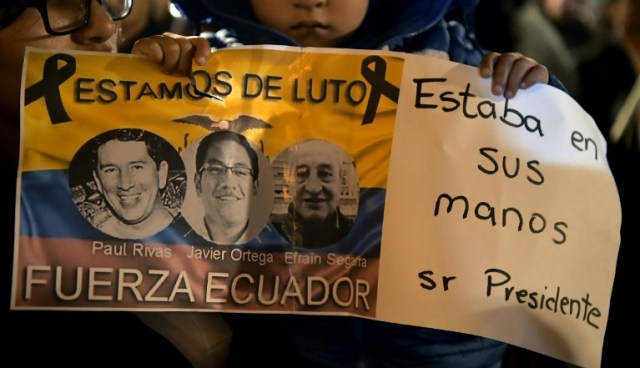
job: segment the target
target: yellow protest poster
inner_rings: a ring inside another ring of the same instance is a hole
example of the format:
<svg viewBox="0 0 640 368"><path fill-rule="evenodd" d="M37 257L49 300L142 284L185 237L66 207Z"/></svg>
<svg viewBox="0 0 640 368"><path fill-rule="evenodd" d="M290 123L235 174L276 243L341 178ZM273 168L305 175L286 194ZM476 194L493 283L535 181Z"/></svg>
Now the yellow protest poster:
<svg viewBox="0 0 640 368"><path fill-rule="evenodd" d="M606 142L591 119L569 96L549 86L536 86L511 100L495 97L473 68L423 56L387 52L277 47L242 47L216 51L205 66L194 70L192 78L167 76L143 57L29 49L24 75L21 156L19 172L12 309L188 311L345 315L487 336L585 366L599 365L619 244L620 203L606 159Z"/></svg>

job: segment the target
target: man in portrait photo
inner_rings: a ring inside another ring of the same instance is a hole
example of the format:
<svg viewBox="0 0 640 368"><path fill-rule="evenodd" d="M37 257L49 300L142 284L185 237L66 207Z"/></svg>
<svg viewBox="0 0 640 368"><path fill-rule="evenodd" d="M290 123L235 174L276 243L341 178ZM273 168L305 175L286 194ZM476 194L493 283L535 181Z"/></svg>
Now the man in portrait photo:
<svg viewBox="0 0 640 368"><path fill-rule="evenodd" d="M195 167L196 171L194 181L196 193L204 208L204 217L201 224L192 224L194 230L207 240L226 245L246 242L251 237L248 232L252 203L256 199L259 183L259 165L258 156L255 150L243 135L229 130L220 130L205 136L200 142L197 148L195 160Z"/></svg>
<svg viewBox="0 0 640 368"><path fill-rule="evenodd" d="M168 226L174 220L171 212L163 205L161 192L167 184L169 165L163 157L161 138L144 130L136 129L118 129L101 134L94 139L93 166L93 176L98 190L104 198L112 215L99 225L99 229L105 233L119 238L136 239L145 238L156 234Z"/></svg>
<svg viewBox="0 0 640 368"><path fill-rule="evenodd" d="M293 245L308 248L320 248L336 243L348 233L352 226L354 220L344 214L340 205L344 177L343 170L343 164L347 162L346 155L340 147L323 140L309 140L291 148L287 167L285 171L285 179L288 184L292 199L289 205L285 219L277 227L281 234Z"/></svg>

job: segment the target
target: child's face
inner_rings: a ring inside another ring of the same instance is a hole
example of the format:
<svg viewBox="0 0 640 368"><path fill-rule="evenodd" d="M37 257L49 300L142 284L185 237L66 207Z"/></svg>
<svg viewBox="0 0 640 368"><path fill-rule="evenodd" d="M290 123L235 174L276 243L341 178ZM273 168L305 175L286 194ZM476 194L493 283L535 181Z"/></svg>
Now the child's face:
<svg viewBox="0 0 640 368"><path fill-rule="evenodd" d="M339 47L341 43L355 32L362 22L366 14L369 0L340 0L336 1L320 0L251 0L254 13L260 23L283 33L292 38L304 46L313 47Z"/></svg>

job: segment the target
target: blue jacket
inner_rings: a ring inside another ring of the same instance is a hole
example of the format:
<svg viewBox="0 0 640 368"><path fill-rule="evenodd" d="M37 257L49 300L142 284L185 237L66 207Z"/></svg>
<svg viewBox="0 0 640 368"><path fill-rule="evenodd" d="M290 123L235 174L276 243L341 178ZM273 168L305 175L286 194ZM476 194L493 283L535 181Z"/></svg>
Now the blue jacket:
<svg viewBox="0 0 640 368"><path fill-rule="evenodd" d="M486 50L479 45L473 32L473 12L479 0L369 0L370 7L364 20L358 31L340 47L344 48L365 49L384 49L403 52L418 53L426 49L438 50L447 53L451 61L474 66L478 66ZM213 47L221 48L236 44L251 45L267 44L293 46L302 46L286 35L271 28L259 24L252 12L249 0L173 0L173 2L196 27L196 33L200 33L199 25L208 23L223 31L208 36ZM548 84L566 92L565 88L555 75L550 74Z"/></svg>
<svg viewBox="0 0 640 368"><path fill-rule="evenodd" d="M460 23L452 23L453 27L460 28L452 32L447 32L447 24L443 19L445 14L455 9L470 11L479 0L441 0L437 1L393 0L373 0L363 22L355 34L340 47L346 48L367 49L388 49L394 51L415 52L427 47L447 52L455 51L452 60L472 64L481 55L475 45L461 38L466 34ZM246 45L265 44L300 46L296 41L281 33L258 23L251 10L250 1L244 0L176 0L174 2L190 20L196 23L213 23L216 27L230 30L237 38L239 42ZM459 48L464 48L469 55L465 58L460 59L461 54Z"/></svg>

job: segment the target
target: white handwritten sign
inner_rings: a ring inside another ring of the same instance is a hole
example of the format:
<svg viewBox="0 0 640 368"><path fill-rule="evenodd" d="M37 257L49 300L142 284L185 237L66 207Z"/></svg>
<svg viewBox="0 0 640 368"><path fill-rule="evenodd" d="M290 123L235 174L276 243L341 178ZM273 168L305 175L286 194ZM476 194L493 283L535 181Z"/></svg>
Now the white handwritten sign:
<svg viewBox="0 0 640 368"><path fill-rule="evenodd" d="M12 309L80 309L237 311L257 313L345 314L404 324L437 328L490 337L585 366L599 366L619 243L620 203L606 159L606 142L590 117L565 92L540 84L509 100L490 94L490 81L479 78L476 68L417 55L349 50L243 47L217 51L207 65L195 71L196 90L185 78L164 75L147 59L133 56L29 50L25 74L22 154ZM235 184L222 186L220 181L233 179Z"/></svg>

